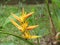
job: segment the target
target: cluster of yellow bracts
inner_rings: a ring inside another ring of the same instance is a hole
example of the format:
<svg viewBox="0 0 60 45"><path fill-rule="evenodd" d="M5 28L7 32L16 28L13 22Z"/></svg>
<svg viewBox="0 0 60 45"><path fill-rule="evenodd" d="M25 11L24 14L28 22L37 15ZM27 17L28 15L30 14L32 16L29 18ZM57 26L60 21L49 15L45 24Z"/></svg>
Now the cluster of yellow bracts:
<svg viewBox="0 0 60 45"><path fill-rule="evenodd" d="M29 19L30 15L31 17L34 12L28 13L27 15L24 11L24 8L22 8L22 15L19 17L14 14L12 14L15 19L16 17L16 19L20 24L20 25L16 23L13 19L10 19L10 20L14 26L15 25L22 33L22 37L26 39L34 39L39 37L41 36L35 36L30 34L29 30L33 30L34 28L38 27L38 25L30 26L28 26L28 22L26 20L28 17Z"/></svg>

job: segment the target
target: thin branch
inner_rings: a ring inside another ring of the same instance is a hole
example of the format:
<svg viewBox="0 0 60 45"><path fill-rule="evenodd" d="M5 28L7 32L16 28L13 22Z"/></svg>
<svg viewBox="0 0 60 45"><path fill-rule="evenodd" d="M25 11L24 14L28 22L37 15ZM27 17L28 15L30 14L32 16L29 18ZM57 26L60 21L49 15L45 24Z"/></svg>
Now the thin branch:
<svg viewBox="0 0 60 45"><path fill-rule="evenodd" d="M56 34L55 26L54 25L51 14L50 12L48 0L46 0L46 3L49 16L50 22L51 27L53 35L55 36Z"/></svg>

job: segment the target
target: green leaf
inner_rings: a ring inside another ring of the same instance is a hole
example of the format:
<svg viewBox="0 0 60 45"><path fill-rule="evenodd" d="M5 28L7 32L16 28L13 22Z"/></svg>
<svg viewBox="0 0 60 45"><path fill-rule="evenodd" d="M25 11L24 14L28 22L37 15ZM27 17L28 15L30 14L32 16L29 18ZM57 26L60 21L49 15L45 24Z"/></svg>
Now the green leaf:
<svg viewBox="0 0 60 45"><path fill-rule="evenodd" d="M28 40L25 39L19 36L12 34L5 32L0 31L0 34L4 34L11 35L20 39L21 40L25 41L26 42L30 45L35 45L33 43Z"/></svg>
<svg viewBox="0 0 60 45"><path fill-rule="evenodd" d="M6 43L0 43L0 45L16 45L14 43L10 42L11 43L8 42Z"/></svg>
<svg viewBox="0 0 60 45"><path fill-rule="evenodd" d="M10 18L12 18L12 15L11 15L5 20L5 23L3 25L4 28L8 23L10 23L9 17Z"/></svg>
<svg viewBox="0 0 60 45"><path fill-rule="evenodd" d="M4 24L3 25L4 28L9 22L10 24L10 18L13 18L11 19L16 20L11 14L8 18L7 17ZM20 15L18 13L15 15Z"/></svg>
<svg viewBox="0 0 60 45"><path fill-rule="evenodd" d="M60 0L52 0L52 1L54 4L55 2L60 9Z"/></svg>

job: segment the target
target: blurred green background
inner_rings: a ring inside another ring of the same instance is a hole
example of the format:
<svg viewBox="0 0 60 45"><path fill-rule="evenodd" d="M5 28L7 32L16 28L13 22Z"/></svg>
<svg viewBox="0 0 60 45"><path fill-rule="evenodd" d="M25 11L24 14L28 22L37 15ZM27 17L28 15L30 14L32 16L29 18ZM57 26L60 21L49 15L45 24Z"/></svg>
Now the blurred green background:
<svg viewBox="0 0 60 45"><path fill-rule="evenodd" d="M14 1L8 0L1 0L0 3L0 31L5 32L12 33L10 34L15 34L20 36L21 34L19 30L13 25L12 24L9 19L9 18L14 16L11 15L11 13L13 13L19 16L21 15L22 8L23 6L26 12L26 13L33 12L31 11L36 12L29 18L28 19L30 25L34 25L38 24L39 26L39 27L31 31L33 32L30 33L41 36L46 35L50 34L49 33L50 27L49 16L47 11L46 2L45 4L44 0L43 1L41 0L40 1L42 1L40 2L39 1L39 0L37 0L36 2L35 0L34 1L33 1L33 0L31 2L30 1L24 0L17 0L16 2L13 0ZM60 1L58 0L51 0L53 1L49 1L50 6L49 4L51 13L53 19L56 30L56 31L60 31L60 19L59 21L60 17ZM13 36L4 34L0 34L0 45L28 45L28 44L21 40L20 40L17 38ZM36 3L32 3L34 2L35 1L35 2ZM14 18L12 19L16 20ZM27 3L25 2L27 1ZM58 19L58 20L57 21L57 19Z"/></svg>

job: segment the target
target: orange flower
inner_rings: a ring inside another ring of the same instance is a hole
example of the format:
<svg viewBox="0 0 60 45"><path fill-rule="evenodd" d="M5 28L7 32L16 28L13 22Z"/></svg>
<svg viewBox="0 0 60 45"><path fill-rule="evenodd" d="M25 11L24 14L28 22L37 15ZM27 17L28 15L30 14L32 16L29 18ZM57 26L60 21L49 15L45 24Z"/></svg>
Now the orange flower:
<svg viewBox="0 0 60 45"><path fill-rule="evenodd" d="M12 23L14 25L21 31L23 32L24 30L21 26L16 23L13 19L10 19L10 20Z"/></svg>
<svg viewBox="0 0 60 45"><path fill-rule="evenodd" d="M25 31L28 26L28 22L26 22L21 25L22 26Z"/></svg>
<svg viewBox="0 0 60 45"><path fill-rule="evenodd" d="M15 18L20 22L21 21L19 17L12 13L10 14L14 16L14 18Z"/></svg>
<svg viewBox="0 0 60 45"><path fill-rule="evenodd" d="M37 27L38 27L38 25L32 26L28 26L28 22L26 22L26 19L30 17L30 15L31 17L34 12L28 13L27 15L24 11L24 7L22 10L22 15L19 17L14 14L12 14L14 18L15 18L22 24L19 25L12 19L9 20L12 22L13 26L14 25L21 31L23 35L22 34L23 38L28 39L34 39L39 37L41 36L37 36L31 35L29 31L27 30L31 30Z"/></svg>
<svg viewBox="0 0 60 45"><path fill-rule="evenodd" d="M31 30L39 26L37 25L33 26L31 26L27 27L27 30Z"/></svg>
<svg viewBox="0 0 60 45"><path fill-rule="evenodd" d="M22 16L19 17L12 13L12 14L14 17L15 18L21 23L23 22L35 12L27 13L29 14L24 13L24 8L22 11Z"/></svg>
<svg viewBox="0 0 60 45"><path fill-rule="evenodd" d="M23 38L28 39L35 39L41 37L39 36L30 35L30 33L29 32L25 32L22 36Z"/></svg>

